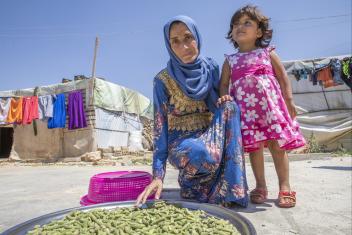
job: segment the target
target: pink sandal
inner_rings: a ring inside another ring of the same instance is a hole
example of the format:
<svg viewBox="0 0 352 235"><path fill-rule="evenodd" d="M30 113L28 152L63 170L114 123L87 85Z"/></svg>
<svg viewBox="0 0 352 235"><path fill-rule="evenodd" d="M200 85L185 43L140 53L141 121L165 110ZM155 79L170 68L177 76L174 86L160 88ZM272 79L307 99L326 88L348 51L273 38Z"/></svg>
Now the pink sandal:
<svg viewBox="0 0 352 235"><path fill-rule="evenodd" d="M290 208L295 206L296 204L296 192L292 191L280 191L278 197L278 206L282 208ZM289 199L289 201L285 201L284 199Z"/></svg>
<svg viewBox="0 0 352 235"><path fill-rule="evenodd" d="M267 198L268 192L266 189L260 188L256 188L250 192L250 201L255 204L260 204L264 203Z"/></svg>

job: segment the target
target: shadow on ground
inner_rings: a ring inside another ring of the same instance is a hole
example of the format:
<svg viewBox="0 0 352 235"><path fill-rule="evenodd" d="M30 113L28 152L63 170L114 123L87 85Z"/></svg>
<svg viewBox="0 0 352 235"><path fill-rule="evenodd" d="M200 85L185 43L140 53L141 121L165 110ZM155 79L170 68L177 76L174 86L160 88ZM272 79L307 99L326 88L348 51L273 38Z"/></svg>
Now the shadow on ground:
<svg viewBox="0 0 352 235"><path fill-rule="evenodd" d="M352 167L342 166L321 166L317 167L311 167L314 168L322 169L335 170L339 170L348 171L352 171Z"/></svg>

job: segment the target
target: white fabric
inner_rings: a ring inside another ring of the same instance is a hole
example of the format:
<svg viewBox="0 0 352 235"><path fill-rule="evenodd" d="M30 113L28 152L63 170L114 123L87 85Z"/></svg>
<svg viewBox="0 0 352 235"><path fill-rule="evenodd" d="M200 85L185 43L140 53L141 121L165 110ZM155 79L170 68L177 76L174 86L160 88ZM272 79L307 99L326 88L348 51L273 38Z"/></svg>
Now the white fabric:
<svg viewBox="0 0 352 235"><path fill-rule="evenodd" d="M38 99L38 105L39 119L44 119L48 118L53 117L53 105L54 99L52 95L46 95L44 96L39 96Z"/></svg>
<svg viewBox="0 0 352 235"><path fill-rule="evenodd" d="M130 132L128 146L129 150L136 151L143 150L142 139L142 131L138 131L140 130L136 131L132 131Z"/></svg>
<svg viewBox="0 0 352 235"><path fill-rule="evenodd" d="M0 124L5 124L7 119L8 114L11 104L11 98L0 98Z"/></svg>

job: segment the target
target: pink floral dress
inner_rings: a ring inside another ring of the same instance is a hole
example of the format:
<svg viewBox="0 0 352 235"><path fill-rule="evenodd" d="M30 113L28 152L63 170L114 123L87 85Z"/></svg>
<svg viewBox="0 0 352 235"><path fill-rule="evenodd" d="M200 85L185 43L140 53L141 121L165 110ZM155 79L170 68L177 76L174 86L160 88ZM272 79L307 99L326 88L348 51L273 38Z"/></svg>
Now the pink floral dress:
<svg viewBox="0 0 352 235"><path fill-rule="evenodd" d="M258 150L260 146L259 144L268 140L277 140L281 148L285 150L294 149L305 145L305 141L303 136L299 130L299 126L296 120L291 119L281 92L279 84L275 76L271 62L269 52L275 48L270 46L266 48L259 48L249 52L237 53L230 55L225 55L230 65L231 69L230 95L235 99L241 110L241 129L244 148L246 152L252 152Z"/></svg>

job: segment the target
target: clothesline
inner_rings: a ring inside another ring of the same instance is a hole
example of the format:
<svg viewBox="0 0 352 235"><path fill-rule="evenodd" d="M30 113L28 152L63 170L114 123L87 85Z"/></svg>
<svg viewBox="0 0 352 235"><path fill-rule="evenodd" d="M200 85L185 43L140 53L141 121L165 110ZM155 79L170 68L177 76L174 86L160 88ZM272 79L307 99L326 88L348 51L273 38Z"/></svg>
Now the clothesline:
<svg viewBox="0 0 352 235"><path fill-rule="evenodd" d="M315 62L318 60L306 61L302 62L297 65L295 64L286 64L287 72L295 76L297 81L309 79L314 86L319 84L321 86L325 88L341 85L345 84L352 89L352 81L351 77L352 71L352 57L345 57L340 59L336 58L332 58L327 60L323 63L319 62Z"/></svg>
<svg viewBox="0 0 352 235"><path fill-rule="evenodd" d="M85 90L89 87L88 85L93 82L91 79L86 79L84 80L72 81L64 83L54 84L56 85L41 86L37 88L39 88L38 93L39 96L55 94L67 93L78 90ZM27 88L29 89L25 89L6 91L0 91L0 97L7 98L13 97L28 96L32 96L34 91L34 88Z"/></svg>
<svg viewBox="0 0 352 235"><path fill-rule="evenodd" d="M49 129L56 128L66 128L66 113L68 113L68 130L87 127L86 117L83 102L83 97L80 90L70 91L68 95L68 102L66 107L66 101L65 94L63 93L55 95L12 97L0 98L0 125L6 125L11 124L24 125L31 124L33 120L40 119L44 121L47 121Z"/></svg>

